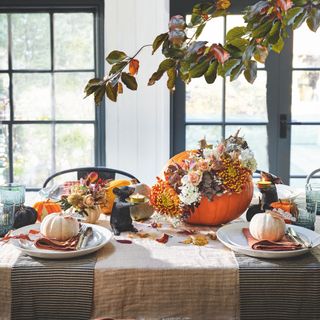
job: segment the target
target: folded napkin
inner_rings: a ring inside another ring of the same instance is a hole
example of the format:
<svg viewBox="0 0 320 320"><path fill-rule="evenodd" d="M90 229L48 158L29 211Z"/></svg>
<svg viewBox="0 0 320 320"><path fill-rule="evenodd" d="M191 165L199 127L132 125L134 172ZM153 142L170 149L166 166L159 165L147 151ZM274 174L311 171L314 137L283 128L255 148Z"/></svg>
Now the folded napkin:
<svg viewBox="0 0 320 320"><path fill-rule="evenodd" d="M276 241L262 240L258 240L253 237L250 232L248 228L243 228L243 233L247 239L249 246L253 249L257 250L278 251L285 251L301 249L302 245L297 243L293 241L285 235L280 241L274 242Z"/></svg>
<svg viewBox="0 0 320 320"><path fill-rule="evenodd" d="M37 248L44 249L52 250L69 251L76 250L76 247L79 240L79 235L76 236L71 238L65 241L60 241L52 239L49 239L45 237L38 238L34 243Z"/></svg>

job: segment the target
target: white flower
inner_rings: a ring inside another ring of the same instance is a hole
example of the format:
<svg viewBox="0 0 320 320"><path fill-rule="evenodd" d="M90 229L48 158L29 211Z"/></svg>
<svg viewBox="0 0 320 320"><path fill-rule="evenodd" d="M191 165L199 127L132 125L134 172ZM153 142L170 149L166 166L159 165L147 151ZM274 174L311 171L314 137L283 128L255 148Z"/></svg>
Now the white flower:
<svg viewBox="0 0 320 320"><path fill-rule="evenodd" d="M203 149L203 155L205 159L210 159L214 154L214 149L210 148L207 148Z"/></svg>
<svg viewBox="0 0 320 320"><path fill-rule="evenodd" d="M254 153L248 148L247 149L241 150L240 159L241 164L242 166L247 168L253 172L257 169L257 163L254 157Z"/></svg>
<svg viewBox="0 0 320 320"><path fill-rule="evenodd" d="M180 187L181 193L179 194L179 198L183 204L184 203L186 205L192 205L192 204L197 202L200 201L201 195L199 191L198 187L195 186L188 182L186 183L185 183Z"/></svg>

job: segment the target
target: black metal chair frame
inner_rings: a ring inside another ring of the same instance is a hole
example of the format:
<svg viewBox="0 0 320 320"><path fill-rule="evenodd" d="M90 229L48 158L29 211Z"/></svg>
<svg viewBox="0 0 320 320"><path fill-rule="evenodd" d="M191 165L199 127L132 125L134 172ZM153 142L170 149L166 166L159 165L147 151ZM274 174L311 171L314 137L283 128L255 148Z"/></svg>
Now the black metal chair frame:
<svg viewBox="0 0 320 320"><path fill-rule="evenodd" d="M85 178L89 173L94 171L100 173L106 173L100 178L107 179L115 179L115 174L120 174L127 177L135 180L139 183L140 181L134 176L129 173L126 172L121 170L96 166L98 167L83 167L73 168L57 172L46 179L43 185L44 189L50 181L56 177L65 174L73 172L77 172L77 176L78 180L81 178Z"/></svg>

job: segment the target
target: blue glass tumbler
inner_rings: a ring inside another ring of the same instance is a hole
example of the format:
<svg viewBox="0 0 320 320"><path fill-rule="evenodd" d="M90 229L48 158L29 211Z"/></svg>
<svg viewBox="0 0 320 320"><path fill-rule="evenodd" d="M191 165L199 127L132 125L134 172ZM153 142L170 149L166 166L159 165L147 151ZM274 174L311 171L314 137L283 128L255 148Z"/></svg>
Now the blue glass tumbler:
<svg viewBox="0 0 320 320"><path fill-rule="evenodd" d="M14 220L14 216L16 208L23 204L25 200L25 187L24 185L9 183L11 184L1 185L0 188L0 237L4 236L7 232L13 229Z"/></svg>

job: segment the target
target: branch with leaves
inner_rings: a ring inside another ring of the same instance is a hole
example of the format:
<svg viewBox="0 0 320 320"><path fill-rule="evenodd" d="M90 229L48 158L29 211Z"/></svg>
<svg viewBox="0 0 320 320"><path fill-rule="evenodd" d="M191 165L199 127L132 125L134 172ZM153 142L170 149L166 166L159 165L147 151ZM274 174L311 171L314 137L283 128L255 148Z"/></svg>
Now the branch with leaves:
<svg viewBox="0 0 320 320"><path fill-rule="evenodd" d="M311 31L316 32L320 24L320 0L262 0L253 5L246 8L244 15L245 26L235 27L227 32L225 44L215 43L210 44L206 41L197 41L209 20L228 15L227 9L231 6L230 0L217 0L216 2L200 3L193 7L190 23L186 24L184 17L178 15L171 18L169 22L169 31L159 35L154 39L153 44L143 46L131 57L121 51L113 51L105 58L111 66L109 73L104 79L93 78L86 84L85 91L86 97L93 94L97 106L105 95L112 101L117 101L118 94L123 93L123 83L129 90L137 90L138 86L136 78L139 68L139 61L135 58L145 47L152 46L152 54L161 47L165 58L148 80L148 85L153 85L167 73L167 88L173 92L177 76L187 84L194 78L204 77L207 83L211 84L215 82L217 76L228 77L234 82L242 73L249 83L253 83L257 75L257 62L265 63L270 51L280 53L284 46L284 42L290 31L299 28L305 21ZM187 37L188 31L192 31L192 37Z"/></svg>

